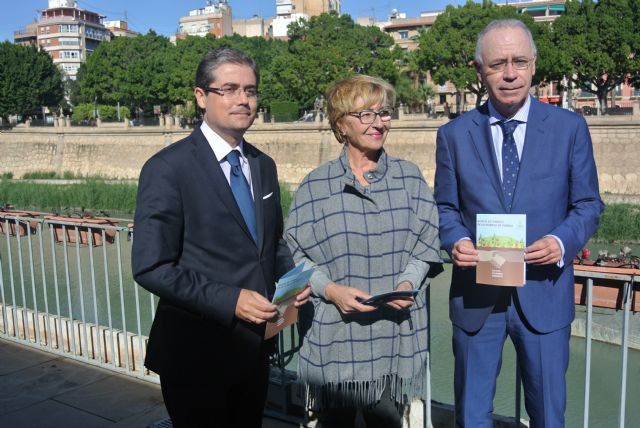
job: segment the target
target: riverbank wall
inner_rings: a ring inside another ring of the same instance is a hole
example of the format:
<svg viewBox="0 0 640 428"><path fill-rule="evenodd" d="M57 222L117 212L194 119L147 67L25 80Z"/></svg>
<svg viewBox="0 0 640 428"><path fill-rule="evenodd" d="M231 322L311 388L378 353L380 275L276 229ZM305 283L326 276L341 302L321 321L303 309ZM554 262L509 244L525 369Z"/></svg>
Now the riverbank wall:
<svg viewBox="0 0 640 428"><path fill-rule="evenodd" d="M191 131L171 126L127 127L112 124L99 127L18 127L0 132L0 174L12 173L14 178L21 178L26 173L38 171L71 172L76 175L101 176L106 178L137 179L142 166L147 159L161 149L186 137ZM306 174L321 164L338 156L342 146L336 140L326 122L315 123L256 123L246 134L246 139L274 158L278 167L280 180L294 188ZM600 118L592 117L586 118L591 133L602 195L610 194L617 201L624 202L640 194L640 120L630 116ZM391 155L413 161L419 166L429 184L433 185L435 170L435 147L437 130L446 121L433 119L417 120L395 120L385 146Z"/></svg>

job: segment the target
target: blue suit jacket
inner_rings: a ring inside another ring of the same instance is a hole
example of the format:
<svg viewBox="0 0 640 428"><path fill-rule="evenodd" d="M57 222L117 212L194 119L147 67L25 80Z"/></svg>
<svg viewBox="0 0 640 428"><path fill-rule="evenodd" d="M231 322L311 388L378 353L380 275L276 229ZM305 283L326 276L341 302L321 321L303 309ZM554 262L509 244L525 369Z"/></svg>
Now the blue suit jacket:
<svg viewBox="0 0 640 428"><path fill-rule="evenodd" d="M222 170L210 146L198 126L190 136L158 152L144 166L140 174L132 255L132 267L135 280L142 286L160 297L149 340L145 365L165 378L174 378L186 383L190 379L208 377L221 379L226 372L240 377L245 367L263 363L257 356L263 345L264 325L247 324L234 316L237 299L242 288L253 290L265 295L272 294L276 279L294 265L291 255L282 237L283 227L278 180L274 160L245 141L244 152L250 165L256 212L258 243L253 241Z"/></svg>
<svg viewBox="0 0 640 428"><path fill-rule="evenodd" d="M583 118L571 112L548 105L532 99L518 178L511 213L527 214L527 246L549 233L559 237L565 248L564 269L553 265L538 266L527 265L525 286L517 289L517 296L526 320L538 332L550 332L566 326L574 319L574 285L572 260L595 231L603 205L599 195L597 175L588 128ZM502 193L500 175L490 132L488 104L478 108L439 128L437 139L435 192L440 218L440 237L443 248L451 254L454 243L465 236L475 241L476 213L508 213ZM504 291L501 287L475 284L475 269L461 269L454 266L450 296L450 318L454 324L470 332L479 330Z"/></svg>

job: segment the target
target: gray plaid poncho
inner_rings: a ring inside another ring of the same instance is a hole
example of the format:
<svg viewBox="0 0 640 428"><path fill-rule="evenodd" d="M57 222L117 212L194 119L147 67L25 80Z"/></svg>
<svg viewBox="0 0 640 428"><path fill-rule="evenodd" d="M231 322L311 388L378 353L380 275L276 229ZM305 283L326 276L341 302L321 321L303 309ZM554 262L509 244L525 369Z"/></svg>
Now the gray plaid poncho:
<svg viewBox="0 0 640 428"><path fill-rule="evenodd" d="M285 235L297 263L303 261L317 267L311 279L313 312L306 320L302 311L300 325L308 325L299 357L299 379L307 384L308 406L315 410L345 406L367 406L378 402L387 382L390 386L391 396L400 406L424 394L424 371L428 347L428 321L424 290L428 285L428 279L441 271L441 264L437 209L430 190L418 168L412 163L391 157L382 151L376 168L365 174L369 186L359 184L350 169L345 149L340 157L312 171L301 183L290 210ZM324 288L329 281L361 289L373 295L394 290L399 283L406 280L421 289L410 312L396 311L387 307L368 313L342 315L336 306L324 299Z"/></svg>

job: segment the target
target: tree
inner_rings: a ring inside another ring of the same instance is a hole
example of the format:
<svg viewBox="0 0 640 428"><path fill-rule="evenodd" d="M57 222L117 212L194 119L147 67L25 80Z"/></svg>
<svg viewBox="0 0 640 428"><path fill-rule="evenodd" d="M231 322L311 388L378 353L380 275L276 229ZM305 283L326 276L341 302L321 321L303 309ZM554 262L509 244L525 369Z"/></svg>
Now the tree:
<svg viewBox="0 0 640 428"><path fill-rule="evenodd" d="M35 109L42 106L56 107L63 99L63 85L60 71L53 63L48 54L32 46L15 45L8 42L1 42L0 47L0 117L6 120L9 115L15 114L25 116L31 113Z"/></svg>
<svg viewBox="0 0 640 428"><path fill-rule="evenodd" d="M81 97L82 101L114 105L118 103L149 110L154 104L162 104L167 110L172 103L170 87L171 73L176 65L173 57L169 53L173 46L166 37L160 36L151 31L147 34L131 38L121 37L107 43L101 43L98 47L80 68L78 75Z"/></svg>
<svg viewBox="0 0 640 428"><path fill-rule="evenodd" d="M498 6L489 1L484 0L481 5L469 0L465 5L457 7L450 5L439 15L431 28L421 34L418 52L418 60L424 69L429 71L433 80L442 86L448 81L454 84L457 92L456 101L458 112L464 108L464 94L466 90L476 94L476 105L480 104L482 97L486 92L486 88L478 80L474 65L475 48L478 34L491 20L511 18L522 20L533 31L533 20L530 16L518 14L517 10L513 7L507 6Z"/></svg>
<svg viewBox="0 0 640 428"><path fill-rule="evenodd" d="M553 30L556 46L568 56L573 68L570 80L583 90L597 94L600 113L606 110L607 94L637 71L636 53L638 35L634 31L633 12L629 0L601 0L597 2L593 0L568 0L566 4L566 12L553 23Z"/></svg>
<svg viewBox="0 0 640 428"><path fill-rule="evenodd" d="M380 77L392 83L396 82L398 72L395 63L397 55L390 49L393 43L392 38L375 27L365 27L355 24L350 16L331 13L312 17L308 20L300 20L289 25L289 33L288 52L281 52L273 58L265 73L263 95L265 99L297 102L300 106L311 108L316 97L326 92L329 86L337 80L359 73Z"/></svg>

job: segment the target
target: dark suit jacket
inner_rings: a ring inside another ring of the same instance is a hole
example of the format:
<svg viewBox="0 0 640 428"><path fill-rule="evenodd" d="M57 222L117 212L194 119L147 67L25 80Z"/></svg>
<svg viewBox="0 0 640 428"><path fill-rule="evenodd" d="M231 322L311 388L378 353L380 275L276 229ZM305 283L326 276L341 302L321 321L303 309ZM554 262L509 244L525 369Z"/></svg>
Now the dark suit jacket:
<svg viewBox="0 0 640 428"><path fill-rule="evenodd" d="M165 378L188 379L237 372L236 368L259 363L259 351L264 349L263 338L264 326L251 325L235 318L235 308L241 288L253 290L269 297L272 293L276 279L294 265L289 250L281 239L283 224L276 167L272 159L248 143L244 142L244 152L250 165L257 220L258 244L253 241L217 159L198 126L190 136L160 151L146 162L140 174L132 255L132 267L135 280L143 287L160 297L149 340L145 365Z"/></svg>
<svg viewBox="0 0 640 428"><path fill-rule="evenodd" d="M538 332L550 332L566 326L574 319L572 259L595 231L603 205L599 195L597 175L588 128L584 119L573 113L531 99L521 163L511 213L527 214L527 246L548 234L559 236L565 248L564 269L555 265L539 266L527 265L526 286L517 289L517 296L526 320ZM435 193L440 215L440 237L443 247L450 253L455 242L464 237L476 239L475 229L476 213L508 213L503 196L500 177L490 131L488 105L486 104L439 128L437 139ZM499 287L475 285L475 269L464 270L454 266L450 296L450 317L453 323L470 332L479 330L504 291Z"/></svg>

